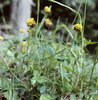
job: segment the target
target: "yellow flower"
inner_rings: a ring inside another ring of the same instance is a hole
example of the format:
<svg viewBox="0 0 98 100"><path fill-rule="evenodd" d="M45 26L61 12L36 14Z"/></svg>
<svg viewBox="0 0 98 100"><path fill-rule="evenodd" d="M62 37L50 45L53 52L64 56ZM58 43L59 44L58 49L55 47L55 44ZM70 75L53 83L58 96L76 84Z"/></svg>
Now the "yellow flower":
<svg viewBox="0 0 98 100"><path fill-rule="evenodd" d="M26 21L27 25L30 26L34 26L35 25L35 21L34 18L28 18Z"/></svg>
<svg viewBox="0 0 98 100"><path fill-rule="evenodd" d="M32 33L32 30L30 29L27 30L28 33Z"/></svg>
<svg viewBox="0 0 98 100"><path fill-rule="evenodd" d="M51 7L45 6L44 9L45 12L47 13L51 13Z"/></svg>
<svg viewBox="0 0 98 100"><path fill-rule="evenodd" d="M27 49L26 48L22 48L21 51L22 53L26 53Z"/></svg>
<svg viewBox="0 0 98 100"><path fill-rule="evenodd" d="M4 37L0 35L0 40L4 40Z"/></svg>
<svg viewBox="0 0 98 100"><path fill-rule="evenodd" d="M46 19L45 20L44 25L47 30L48 28L48 30L52 28L53 24L51 20L48 18Z"/></svg>
<svg viewBox="0 0 98 100"><path fill-rule="evenodd" d="M19 33L23 33L27 32L23 29L18 30L21 32Z"/></svg>
<svg viewBox="0 0 98 100"><path fill-rule="evenodd" d="M82 29L82 25L78 23L74 25L74 30L80 32Z"/></svg>
<svg viewBox="0 0 98 100"><path fill-rule="evenodd" d="M22 46L25 47L27 46L27 42L25 40L23 43L22 41Z"/></svg>

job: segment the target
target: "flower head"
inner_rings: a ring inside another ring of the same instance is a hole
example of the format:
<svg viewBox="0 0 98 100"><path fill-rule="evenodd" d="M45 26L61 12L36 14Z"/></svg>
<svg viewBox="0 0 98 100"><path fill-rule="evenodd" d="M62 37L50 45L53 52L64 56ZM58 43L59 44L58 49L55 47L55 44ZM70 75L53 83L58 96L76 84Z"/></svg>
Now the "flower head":
<svg viewBox="0 0 98 100"><path fill-rule="evenodd" d="M32 33L32 30L30 29L27 30L28 33Z"/></svg>
<svg viewBox="0 0 98 100"><path fill-rule="evenodd" d="M1 41L4 40L4 37L0 35L0 39Z"/></svg>
<svg viewBox="0 0 98 100"><path fill-rule="evenodd" d="M28 18L26 21L27 25L33 27L35 25L35 21L34 18Z"/></svg>
<svg viewBox="0 0 98 100"><path fill-rule="evenodd" d="M82 29L82 25L78 23L74 25L74 30L78 32L80 32Z"/></svg>
<svg viewBox="0 0 98 100"><path fill-rule="evenodd" d="M19 33L23 33L27 32L23 29L18 30L21 32Z"/></svg>
<svg viewBox="0 0 98 100"><path fill-rule="evenodd" d="M22 48L21 51L22 53L26 53L27 51L27 49L26 48Z"/></svg>
<svg viewBox="0 0 98 100"><path fill-rule="evenodd" d="M52 21L48 18L46 18L44 24L45 28L49 30L51 29L53 25Z"/></svg>
<svg viewBox="0 0 98 100"><path fill-rule="evenodd" d="M22 46L25 47L27 46L27 42L25 40L23 43L22 41Z"/></svg>
<svg viewBox="0 0 98 100"><path fill-rule="evenodd" d="M44 9L45 12L47 13L51 13L51 7L45 6Z"/></svg>

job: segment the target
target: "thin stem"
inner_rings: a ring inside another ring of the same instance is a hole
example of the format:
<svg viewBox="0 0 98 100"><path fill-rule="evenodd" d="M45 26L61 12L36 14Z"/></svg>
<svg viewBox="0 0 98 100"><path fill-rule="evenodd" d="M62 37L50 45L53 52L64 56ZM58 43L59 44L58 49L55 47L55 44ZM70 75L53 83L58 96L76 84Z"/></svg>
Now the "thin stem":
<svg viewBox="0 0 98 100"><path fill-rule="evenodd" d="M95 56L94 62L91 73L90 78L90 82L88 83L91 83L93 74L94 72L95 67L97 63L96 61L97 59L97 53Z"/></svg>
<svg viewBox="0 0 98 100"><path fill-rule="evenodd" d="M83 68L83 58L84 58L83 49L84 48L84 28L83 28L83 30L81 31L82 44L81 44L81 67L82 67L82 77L83 77L83 73L84 73L84 68ZM87 7L87 0L85 1L85 8L84 8L84 21L83 21L83 27L85 27L85 20L86 20L86 7ZM82 26L82 22L80 22ZM83 78L82 78L83 79ZM82 81L83 81L83 80Z"/></svg>
<svg viewBox="0 0 98 100"><path fill-rule="evenodd" d="M52 2L58 4L69 9L70 10L75 13L77 13L77 11L76 11L70 7L57 1L53 0L47 0Z"/></svg>
<svg viewBox="0 0 98 100"><path fill-rule="evenodd" d="M36 1L38 2L37 5L37 28L39 23L39 19L40 7L40 0Z"/></svg>
<svg viewBox="0 0 98 100"><path fill-rule="evenodd" d="M77 43L75 43L77 47L78 41L78 32L76 32L75 35L75 42Z"/></svg>
<svg viewBox="0 0 98 100"><path fill-rule="evenodd" d="M72 26L74 24L77 18L81 7L83 0L82 0L80 4L77 12L78 12L75 16L74 21L73 19Z"/></svg>
<svg viewBox="0 0 98 100"><path fill-rule="evenodd" d="M82 53L81 57L83 58L83 53L84 41L84 28L81 33L82 43L82 48L81 46ZM87 0L85 2L84 15L83 28L85 26L86 14L86 10ZM83 60L82 58L81 66L83 66ZM82 26L82 22L80 22L81 24Z"/></svg>

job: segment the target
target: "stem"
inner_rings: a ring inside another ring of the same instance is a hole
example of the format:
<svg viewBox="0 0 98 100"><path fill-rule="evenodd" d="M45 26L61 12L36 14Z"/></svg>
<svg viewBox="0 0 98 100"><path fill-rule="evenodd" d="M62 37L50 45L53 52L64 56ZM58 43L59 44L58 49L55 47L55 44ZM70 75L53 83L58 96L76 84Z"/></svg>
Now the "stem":
<svg viewBox="0 0 98 100"><path fill-rule="evenodd" d="M80 74L78 74L75 86L75 88L76 90L79 83L80 78Z"/></svg>
<svg viewBox="0 0 98 100"><path fill-rule="evenodd" d="M47 0L49 1L57 4L64 7L69 9L70 10L75 13L77 13L77 11L70 7L57 1L53 0Z"/></svg>
<svg viewBox="0 0 98 100"><path fill-rule="evenodd" d="M62 63L59 62L59 67L61 72L62 84L64 88L64 73L63 75L64 71L63 73Z"/></svg>
<svg viewBox="0 0 98 100"><path fill-rule="evenodd" d="M82 48L82 53L81 58L84 58L83 57L83 52L84 42L83 38L84 40L83 36L84 38L84 28L81 33L82 42L82 46L81 50ZM86 14L86 10L87 0L85 2L84 15L83 27L85 27ZM83 68L83 59L82 59L81 65ZM80 22L82 26L82 22L80 20Z"/></svg>
<svg viewBox="0 0 98 100"><path fill-rule="evenodd" d="M90 84L91 82L94 71L96 63L97 65L96 59L97 61L97 53L95 56L94 62L91 73L90 78Z"/></svg>
<svg viewBox="0 0 98 100"><path fill-rule="evenodd" d="M84 0L82 0L80 4L76 15L75 16L74 21L73 19L72 26L74 24L77 18L78 17L79 17L80 8L81 8L83 1Z"/></svg>
<svg viewBox="0 0 98 100"><path fill-rule="evenodd" d="M83 65L83 61L84 53L83 55L84 42L84 28L83 28L81 32L82 43L81 46L81 61L82 73L82 83L83 81L83 76L84 70ZM84 14L83 27L86 27L85 26L86 14L86 10L87 0L85 1ZM82 26L82 22L80 20L80 22ZM82 87L81 86L81 88L82 88Z"/></svg>
<svg viewBox="0 0 98 100"><path fill-rule="evenodd" d="M40 5L40 0L36 1L38 2L37 5L37 26L38 28L39 21L39 17Z"/></svg>
<svg viewBox="0 0 98 100"><path fill-rule="evenodd" d="M75 43L77 47L78 41L78 32L76 32L75 35L75 42L77 43Z"/></svg>

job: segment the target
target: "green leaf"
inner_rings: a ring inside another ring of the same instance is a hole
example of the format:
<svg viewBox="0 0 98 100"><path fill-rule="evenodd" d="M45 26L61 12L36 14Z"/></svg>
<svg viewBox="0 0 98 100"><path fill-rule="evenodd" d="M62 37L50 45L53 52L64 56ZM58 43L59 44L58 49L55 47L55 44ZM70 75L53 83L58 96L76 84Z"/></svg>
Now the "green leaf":
<svg viewBox="0 0 98 100"><path fill-rule="evenodd" d="M11 80L6 79L8 78L0 77L0 88L3 89L10 88L11 86L10 87L11 81Z"/></svg>
<svg viewBox="0 0 98 100"><path fill-rule="evenodd" d="M39 71L35 70L33 72L34 77L32 77L31 82L32 85L36 84L36 82L40 83L40 84L48 82L48 78L44 76L40 76L41 74Z"/></svg>
<svg viewBox="0 0 98 100"><path fill-rule="evenodd" d="M4 92L4 97L8 100L20 100L16 92L11 90L12 89L8 90L10 91Z"/></svg>
<svg viewBox="0 0 98 100"><path fill-rule="evenodd" d="M43 94L41 95L39 100L53 100L52 97L48 94Z"/></svg>
<svg viewBox="0 0 98 100"><path fill-rule="evenodd" d="M34 77L31 79L31 83L32 85L36 84L37 80L36 77Z"/></svg>
<svg viewBox="0 0 98 100"><path fill-rule="evenodd" d="M2 41L4 42L0 43L1 44L0 51L5 50L3 51L7 51L10 46L10 44L6 41Z"/></svg>
<svg viewBox="0 0 98 100"><path fill-rule="evenodd" d="M98 96L97 94L94 98L94 100L98 100Z"/></svg>
<svg viewBox="0 0 98 100"><path fill-rule="evenodd" d="M39 47L39 51L42 55L44 52L47 52L51 55L55 54L54 53L54 52L53 48L49 45L43 44L45 45L41 45L40 49Z"/></svg>
<svg viewBox="0 0 98 100"><path fill-rule="evenodd" d="M40 86L40 93L45 93L47 91L47 87L46 86L42 86L41 88Z"/></svg>
<svg viewBox="0 0 98 100"><path fill-rule="evenodd" d="M40 76L37 81L39 82L37 83L41 83L40 84L48 82L48 78L44 76Z"/></svg>
<svg viewBox="0 0 98 100"><path fill-rule="evenodd" d="M0 77L0 90L5 91L4 93L3 91L4 97L8 100L19 100L19 99L16 92L12 90L11 80L3 77Z"/></svg>
<svg viewBox="0 0 98 100"><path fill-rule="evenodd" d="M8 56L13 57L14 57L14 53L9 50L8 49L7 54Z"/></svg>
<svg viewBox="0 0 98 100"><path fill-rule="evenodd" d="M71 95L70 98L70 100L77 100L75 95Z"/></svg>
<svg viewBox="0 0 98 100"><path fill-rule="evenodd" d="M66 91L70 92L70 90L71 92L73 88L71 84L67 83L64 85Z"/></svg>
<svg viewBox="0 0 98 100"><path fill-rule="evenodd" d="M62 77L63 78L67 80L68 81L70 81L69 76L68 78L69 74L64 70L65 69L61 67L61 69L60 73Z"/></svg>
<svg viewBox="0 0 98 100"><path fill-rule="evenodd" d="M71 72L72 71L70 67L66 66L64 66L64 68L67 72Z"/></svg>
<svg viewBox="0 0 98 100"><path fill-rule="evenodd" d="M40 76L40 72L38 70L34 70L33 73L34 77L39 77Z"/></svg>
<svg viewBox="0 0 98 100"><path fill-rule="evenodd" d="M91 40L87 41L89 40L84 39L84 42L85 46L89 45L93 45L98 43L96 42L91 42Z"/></svg>

